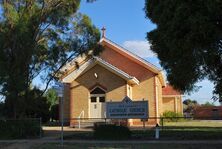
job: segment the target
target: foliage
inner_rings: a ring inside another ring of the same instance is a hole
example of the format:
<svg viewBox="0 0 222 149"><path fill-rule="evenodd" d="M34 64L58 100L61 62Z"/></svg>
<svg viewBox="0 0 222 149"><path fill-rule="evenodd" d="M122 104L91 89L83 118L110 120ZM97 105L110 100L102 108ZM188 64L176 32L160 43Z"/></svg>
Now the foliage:
<svg viewBox="0 0 222 149"><path fill-rule="evenodd" d="M45 98L46 96L47 101L50 105L50 111L52 107L53 106L55 105L58 104L58 99L57 94L55 90L56 89L51 88L50 89L49 88L45 94Z"/></svg>
<svg viewBox="0 0 222 149"><path fill-rule="evenodd" d="M4 117L4 103L2 102L0 102L0 119Z"/></svg>
<svg viewBox="0 0 222 149"><path fill-rule="evenodd" d="M90 20L87 16L77 13L80 4L80 0L5 0L1 0L0 5L2 13L0 20L0 94L6 97L7 103L7 109L11 109L13 115L9 115L14 118L19 116L18 110L20 110L18 106L21 98L26 98L32 83L33 79L37 77L41 78L46 87L44 91L38 96L42 96L47 89L50 82L56 78L56 74L58 74L61 67L62 67L76 56L82 54L89 54L88 51L93 49L93 54L98 53L102 48L97 44L100 39L100 31L94 26L93 26Z"/></svg>
<svg viewBox="0 0 222 149"><path fill-rule="evenodd" d="M24 139L35 138L40 136L40 120L38 119L28 119L14 120L10 119L12 120L0 120L0 139L19 139L23 138Z"/></svg>
<svg viewBox="0 0 222 149"><path fill-rule="evenodd" d="M207 106L207 107L211 106L215 106L214 103L211 103L207 101L207 103L206 101L203 105L202 103L201 106Z"/></svg>
<svg viewBox="0 0 222 149"><path fill-rule="evenodd" d="M198 102L195 100L187 99L183 101L183 106L184 110L183 108L184 112L188 113L192 115L194 110L196 106L199 106Z"/></svg>
<svg viewBox="0 0 222 149"><path fill-rule="evenodd" d="M49 105L47 102L46 97L41 97L38 95L42 93L42 91L41 90L34 88L35 89L30 89L26 95L26 97L21 97L18 99L17 106L18 109L16 114L20 116L16 118L39 118L41 117L43 122L45 122L49 121L50 116L49 109ZM11 110L11 109L6 108L11 106L9 105L14 103L9 103L14 100L6 100L5 103L5 110L8 115L7 116L9 117L13 114Z"/></svg>
<svg viewBox="0 0 222 149"><path fill-rule="evenodd" d="M56 104L52 106L50 112L50 117L53 121L54 120L58 121L59 119L59 104Z"/></svg>
<svg viewBox="0 0 222 149"><path fill-rule="evenodd" d="M105 125L105 124L103 125L97 125L94 129L94 137L97 139L105 139L116 140L129 139L131 136L131 132L128 127L124 126L118 126L109 124Z"/></svg>
<svg viewBox="0 0 222 149"><path fill-rule="evenodd" d="M161 66L167 71L167 78L171 85L183 92L189 92L195 89L195 83L205 78L207 78L213 82L215 86L214 91L218 98L222 100L222 47L222 0L194 0L196 1L189 0L185 1L171 0L146 0L145 7L145 11L146 15L152 22L156 24L156 28L147 34L147 38L151 44L151 48L157 55L160 60Z"/></svg>
<svg viewBox="0 0 222 149"><path fill-rule="evenodd" d="M173 122L185 120L183 118L183 114L182 113L178 113L171 111L166 111L166 113L165 111L161 117L162 118L164 122Z"/></svg>

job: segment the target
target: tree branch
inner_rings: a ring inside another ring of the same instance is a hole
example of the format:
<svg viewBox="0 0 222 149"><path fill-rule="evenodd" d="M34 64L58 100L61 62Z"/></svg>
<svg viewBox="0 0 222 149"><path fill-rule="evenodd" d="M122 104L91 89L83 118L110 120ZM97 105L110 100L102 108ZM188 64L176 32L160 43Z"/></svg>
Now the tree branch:
<svg viewBox="0 0 222 149"><path fill-rule="evenodd" d="M47 81L46 86L46 87L43 91L44 93L47 89L49 84L52 80L54 78L55 78L56 75L60 70L63 66L65 66L68 61L72 58L74 58L72 57L76 55L76 53L74 53L70 55L60 66L57 70L53 72L53 74L49 80Z"/></svg>

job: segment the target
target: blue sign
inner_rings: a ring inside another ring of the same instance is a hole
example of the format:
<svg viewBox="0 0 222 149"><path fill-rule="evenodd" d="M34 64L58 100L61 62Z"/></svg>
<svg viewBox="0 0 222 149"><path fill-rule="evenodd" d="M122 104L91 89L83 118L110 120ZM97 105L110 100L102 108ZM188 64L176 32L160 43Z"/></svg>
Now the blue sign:
<svg viewBox="0 0 222 149"><path fill-rule="evenodd" d="M53 90L54 88L56 92L58 96L59 97L63 97L64 91L64 84L60 83L61 82L56 82L55 86L53 86Z"/></svg>
<svg viewBox="0 0 222 149"><path fill-rule="evenodd" d="M131 118L146 119L148 118L148 101L132 101L129 97L125 97L121 102L107 102L106 105L106 117L109 118L116 118L127 119Z"/></svg>

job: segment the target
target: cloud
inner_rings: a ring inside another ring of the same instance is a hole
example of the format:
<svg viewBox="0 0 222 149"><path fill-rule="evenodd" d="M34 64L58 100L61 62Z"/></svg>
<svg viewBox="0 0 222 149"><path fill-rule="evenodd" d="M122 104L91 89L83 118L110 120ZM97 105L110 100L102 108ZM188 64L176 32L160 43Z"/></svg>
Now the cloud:
<svg viewBox="0 0 222 149"><path fill-rule="evenodd" d="M153 53L150 49L150 45L147 41L133 40L131 41L126 41L123 43L123 47L135 54L143 58L145 58L156 57L155 53Z"/></svg>

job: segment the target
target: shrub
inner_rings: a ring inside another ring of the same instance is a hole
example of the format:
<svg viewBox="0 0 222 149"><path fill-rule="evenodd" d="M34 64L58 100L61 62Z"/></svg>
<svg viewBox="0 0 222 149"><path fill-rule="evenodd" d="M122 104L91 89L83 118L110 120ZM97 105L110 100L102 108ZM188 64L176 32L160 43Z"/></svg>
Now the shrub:
<svg viewBox="0 0 222 149"><path fill-rule="evenodd" d="M182 113L178 113L171 111L167 111L162 114L164 115L160 117L162 118L161 121L162 119L166 122L173 122L185 120L183 118L183 114Z"/></svg>
<svg viewBox="0 0 222 149"><path fill-rule="evenodd" d="M58 121L59 119L59 104L55 104L57 105L53 105L51 108L50 112L50 116L52 121L54 120Z"/></svg>
<svg viewBox="0 0 222 149"><path fill-rule="evenodd" d="M124 126L118 126L111 124L104 124L100 125L96 125L94 128L94 138L98 139L113 140L118 140L129 139L131 136L131 132L128 127Z"/></svg>
<svg viewBox="0 0 222 149"><path fill-rule="evenodd" d="M4 103L0 101L0 118L4 118Z"/></svg>
<svg viewBox="0 0 222 149"><path fill-rule="evenodd" d="M40 136L40 121L37 119L26 119L22 120L0 120L0 139L22 139L35 138Z"/></svg>

